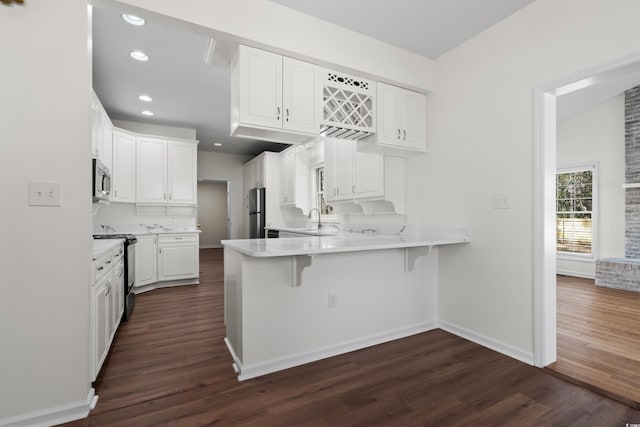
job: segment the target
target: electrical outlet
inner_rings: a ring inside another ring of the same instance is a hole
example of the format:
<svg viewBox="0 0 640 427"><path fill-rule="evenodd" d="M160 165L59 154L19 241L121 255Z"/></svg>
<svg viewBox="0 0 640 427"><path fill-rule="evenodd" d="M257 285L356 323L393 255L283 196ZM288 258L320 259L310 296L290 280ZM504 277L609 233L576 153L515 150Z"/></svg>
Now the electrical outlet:
<svg viewBox="0 0 640 427"><path fill-rule="evenodd" d="M61 189L61 182L45 182L29 181L29 206L62 206Z"/></svg>
<svg viewBox="0 0 640 427"><path fill-rule="evenodd" d="M337 294L334 292L329 292L328 295L328 308L336 308L337 306Z"/></svg>
<svg viewBox="0 0 640 427"><path fill-rule="evenodd" d="M493 205L494 209L511 209L511 193L505 192L495 192L493 199Z"/></svg>

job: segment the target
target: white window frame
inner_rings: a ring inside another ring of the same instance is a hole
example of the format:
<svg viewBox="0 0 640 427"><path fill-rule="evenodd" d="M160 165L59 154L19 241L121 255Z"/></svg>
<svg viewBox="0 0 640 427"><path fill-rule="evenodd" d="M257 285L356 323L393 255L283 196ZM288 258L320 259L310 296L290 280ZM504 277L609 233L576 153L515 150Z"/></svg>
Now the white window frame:
<svg viewBox="0 0 640 427"><path fill-rule="evenodd" d="M595 163L588 163L559 167L556 168L556 183L555 190L557 195L557 174L576 172L588 170L592 170L592 209L591 213L592 227L592 231L591 254L585 254L568 252L556 251L556 259L575 261L594 262L598 258L599 246L599 238L598 234L599 224L599 216L598 207L599 203L598 178L598 165L596 161ZM557 221L557 203L555 216ZM556 246L557 244L557 235L556 237Z"/></svg>
<svg viewBox="0 0 640 427"><path fill-rule="evenodd" d="M324 168L326 173L324 162L319 162L314 164L310 165L309 171L310 175L310 192L313 196L311 202L312 209L313 208L321 209L318 205L318 200L317 196L318 192L317 173L317 168ZM333 207L333 215L328 215L322 214L322 223L338 223L339 219L336 215L336 209L334 205L327 203ZM325 200L326 203L326 197Z"/></svg>

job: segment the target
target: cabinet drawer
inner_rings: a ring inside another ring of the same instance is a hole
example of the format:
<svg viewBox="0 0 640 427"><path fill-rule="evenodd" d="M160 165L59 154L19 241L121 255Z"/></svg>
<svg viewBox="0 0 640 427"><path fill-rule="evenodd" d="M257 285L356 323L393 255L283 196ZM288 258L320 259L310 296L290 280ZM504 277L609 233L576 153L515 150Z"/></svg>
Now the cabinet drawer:
<svg viewBox="0 0 640 427"><path fill-rule="evenodd" d="M162 234L158 236L158 244L183 243L198 243L198 234L194 233L188 234Z"/></svg>
<svg viewBox="0 0 640 427"><path fill-rule="evenodd" d="M113 250L110 250L99 258L93 262L94 274L94 284L101 280L110 269L114 263L113 256Z"/></svg>

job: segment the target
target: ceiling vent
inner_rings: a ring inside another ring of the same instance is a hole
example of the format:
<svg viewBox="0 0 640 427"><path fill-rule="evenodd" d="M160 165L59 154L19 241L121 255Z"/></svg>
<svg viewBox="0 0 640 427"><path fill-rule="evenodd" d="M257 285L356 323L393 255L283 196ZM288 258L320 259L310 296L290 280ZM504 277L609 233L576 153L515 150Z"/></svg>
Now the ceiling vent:
<svg viewBox="0 0 640 427"><path fill-rule="evenodd" d="M334 138L357 140L375 133L375 82L341 73L328 70L324 74L322 95L323 115L321 125L321 135Z"/></svg>

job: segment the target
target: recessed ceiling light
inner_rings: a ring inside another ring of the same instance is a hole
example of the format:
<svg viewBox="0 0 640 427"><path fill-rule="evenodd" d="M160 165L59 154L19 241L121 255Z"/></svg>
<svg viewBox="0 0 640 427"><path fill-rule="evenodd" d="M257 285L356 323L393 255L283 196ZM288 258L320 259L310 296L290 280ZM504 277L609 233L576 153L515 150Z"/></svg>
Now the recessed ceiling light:
<svg viewBox="0 0 640 427"><path fill-rule="evenodd" d="M134 59L140 61L147 61L150 59L149 58L144 52L137 50L130 52L130 56Z"/></svg>
<svg viewBox="0 0 640 427"><path fill-rule="evenodd" d="M141 101L147 102L151 102L152 100L152 98L150 96L146 95L143 94L138 97Z"/></svg>
<svg viewBox="0 0 640 427"><path fill-rule="evenodd" d="M148 110L144 110L146 111L143 111L140 113L146 116L153 116L154 114L154 113Z"/></svg>
<svg viewBox="0 0 640 427"><path fill-rule="evenodd" d="M122 18L128 23L132 25L138 26L142 26L145 25L146 21L142 18L139 17L135 15L126 14L122 14Z"/></svg>
<svg viewBox="0 0 640 427"><path fill-rule="evenodd" d="M220 143L214 143L213 145L219 147L223 145Z"/></svg>

